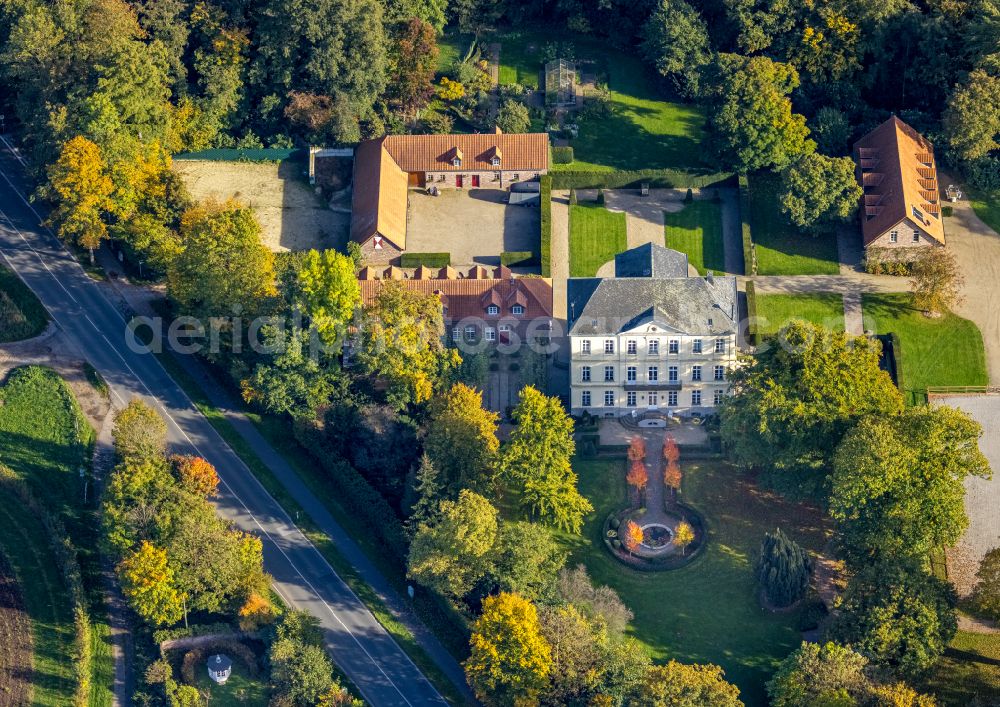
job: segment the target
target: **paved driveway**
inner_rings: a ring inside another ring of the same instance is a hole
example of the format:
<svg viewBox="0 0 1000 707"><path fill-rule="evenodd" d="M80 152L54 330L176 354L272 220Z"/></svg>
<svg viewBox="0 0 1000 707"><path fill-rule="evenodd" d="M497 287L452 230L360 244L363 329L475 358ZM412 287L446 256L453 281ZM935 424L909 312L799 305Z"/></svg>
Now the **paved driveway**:
<svg viewBox="0 0 1000 707"><path fill-rule="evenodd" d="M965 504L970 523L958 545L947 552L949 575L961 595L966 596L975 585L975 573L982 558L986 552L1000 545L1000 393L963 395L933 396L932 403L952 406L968 413L982 425L984 432L979 441L980 448L989 461L994 473L992 479L988 480L970 477L966 481L966 493Z"/></svg>

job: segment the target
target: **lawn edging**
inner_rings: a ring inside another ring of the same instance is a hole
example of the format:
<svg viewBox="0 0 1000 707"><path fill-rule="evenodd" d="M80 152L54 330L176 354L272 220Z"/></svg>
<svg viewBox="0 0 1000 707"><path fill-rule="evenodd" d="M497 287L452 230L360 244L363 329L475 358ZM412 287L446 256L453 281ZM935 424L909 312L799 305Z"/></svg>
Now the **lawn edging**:
<svg viewBox="0 0 1000 707"><path fill-rule="evenodd" d="M741 222L741 229L744 260L744 275L756 275L757 266L755 250L750 223L750 207L749 180L745 174L740 174L738 178L739 203Z"/></svg>
<svg viewBox="0 0 1000 707"><path fill-rule="evenodd" d="M62 522L39 502L26 483L5 465L0 464L0 486L8 498L15 498L39 520L48 538L51 550L71 601L75 633L73 663L76 685L73 703L75 707L82 707L90 703L92 658L92 627L80 568L76 555L76 551Z"/></svg>
<svg viewBox="0 0 1000 707"><path fill-rule="evenodd" d="M540 247L541 273L543 277L551 277L551 251L552 229L551 202L551 193L553 182L552 175L543 175L540 179Z"/></svg>
<svg viewBox="0 0 1000 707"><path fill-rule="evenodd" d="M714 186L724 186L733 179L733 172L699 172L671 169L644 169L646 170L591 171L575 170L556 171L551 174L553 188L560 189L602 188L606 189L637 188L644 183L653 188L706 188Z"/></svg>

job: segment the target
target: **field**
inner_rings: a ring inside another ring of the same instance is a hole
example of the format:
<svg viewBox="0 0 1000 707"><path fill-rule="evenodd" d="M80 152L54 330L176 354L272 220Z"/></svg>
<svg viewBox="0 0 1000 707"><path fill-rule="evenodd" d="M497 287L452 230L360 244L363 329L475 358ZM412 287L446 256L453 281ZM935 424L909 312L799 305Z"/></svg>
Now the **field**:
<svg viewBox="0 0 1000 707"><path fill-rule="evenodd" d="M68 386L51 370L38 367L14 369L0 391L0 459L28 484L34 495L64 522L77 550L91 607L93 660L92 671L91 707L104 707L111 704L112 658L108 641L109 631L99 588L97 546L97 525L93 505L83 505L84 480L80 478L79 470L88 466L92 432ZM39 552L48 552L44 536ZM52 568L52 562L44 562L46 568ZM88 499L93 503L93 493Z"/></svg>
<svg viewBox="0 0 1000 707"><path fill-rule="evenodd" d="M201 668L198 672L197 688L203 693L207 692L211 696L207 703L213 707L267 707L269 698L269 689L266 683L259 677L251 677L247 672L245 667L237 661L234 661L232 673L224 685L215 684L208 676L207 670Z"/></svg>
<svg viewBox="0 0 1000 707"><path fill-rule="evenodd" d="M838 250L835 236L831 234L812 235L800 232L790 224L780 210L778 199L779 179L773 175L751 175L750 180L750 223L756 250L759 275L810 275L839 273Z"/></svg>
<svg viewBox="0 0 1000 707"><path fill-rule="evenodd" d="M694 201L684 207L682 211L664 214L666 229L666 247L686 253L689 261L703 276L709 270L720 273L725 271L723 244L721 206L711 201Z"/></svg>
<svg viewBox="0 0 1000 707"><path fill-rule="evenodd" d="M581 536L560 536L571 553L571 563L585 563L595 582L612 586L636 615L631 625L631 633L646 645L657 662L674 658L683 662L719 663L729 679L740 687L742 700L751 707L765 704L764 684L780 660L800 644L802 638L797 628L798 612L769 616L758 605L752 565L765 531L780 527L794 539L814 551L825 544L826 529L820 511L791 503L758 488L737 470L715 461L684 463L683 499L703 512L709 531L709 544L702 556L683 569L657 573L640 572L624 567L605 550L600 535L604 518L625 503L624 461L614 460L576 461L574 468L579 475L580 489L596 509L587 519Z"/></svg>
<svg viewBox="0 0 1000 707"><path fill-rule="evenodd" d="M562 29L557 35L540 30L503 35L496 40L501 43L499 80L501 84L517 83L537 88L539 73L544 61L542 48L556 36L560 43L571 45L583 72L596 74L600 80L606 80L610 89L611 110L609 116L579 118L579 136L570 142L574 148L576 161L568 165L555 165L554 170L601 170L699 167L703 134L704 116L697 107L664 100L649 70L637 57L616 50L591 38L569 35Z"/></svg>
<svg viewBox="0 0 1000 707"><path fill-rule="evenodd" d="M965 707L971 703L974 696L995 700L1000 697L1000 635L976 634L960 631L952 641L944 657L939 661L927 683L926 689L938 696L946 707ZM988 701L983 704L992 704Z"/></svg>
<svg viewBox="0 0 1000 707"><path fill-rule="evenodd" d="M22 588L18 582L13 569L2 552L0 552L0 695L3 695L5 704L14 705L28 704L32 691L32 658L33 638L30 617L25 608Z"/></svg>
<svg viewBox="0 0 1000 707"><path fill-rule="evenodd" d="M774 334L792 319L800 319L838 331L845 331L843 301L842 295L827 293L797 295L781 294L756 294L757 315L759 319L758 330L761 335Z"/></svg>
<svg viewBox="0 0 1000 707"><path fill-rule="evenodd" d="M32 704L36 707L70 705L75 691L74 666L74 644L75 632L71 602L59 570L50 552L48 536L44 527L23 505L10 495L2 495L0 499L0 551L7 556L21 585L25 608L30 616L34 642L32 683L34 688ZM0 674L0 680L7 679Z"/></svg>
<svg viewBox="0 0 1000 707"><path fill-rule="evenodd" d="M345 246L350 218L348 214L331 211L315 193L302 173L303 165L289 159L280 163L258 163L194 160L178 160L172 165L195 200L214 199L220 201L235 199L252 207L262 228L262 240L269 249L276 251L337 248Z"/></svg>
<svg viewBox="0 0 1000 707"><path fill-rule="evenodd" d="M911 306L909 296L904 294L865 294L863 298L863 311L866 330L870 329L879 334L895 333L900 337L902 378L901 385L908 400L922 402L922 393L929 386L980 386L988 384L983 339L975 323L947 312L939 318L928 318Z"/></svg>
<svg viewBox="0 0 1000 707"><path fill-rule="evenodd" d="M16 341L31 338L38 335L44 330L48 320L48 316L43 306L35 296L13 272L0 264L0 343Z"/></svg>
<svg viewBox="0 0 1000 707"><path fill-rule="evenodd" d="M598 269L627 248L626 223L625 213L609 211L600 205L580 204L570 206L570 277L591 277L596 275Z"/></svg>

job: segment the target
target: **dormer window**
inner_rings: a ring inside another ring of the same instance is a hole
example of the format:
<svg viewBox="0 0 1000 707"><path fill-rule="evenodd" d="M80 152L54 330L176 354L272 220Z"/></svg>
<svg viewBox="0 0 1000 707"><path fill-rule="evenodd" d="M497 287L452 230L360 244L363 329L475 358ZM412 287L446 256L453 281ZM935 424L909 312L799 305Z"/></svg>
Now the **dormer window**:
<svg viewBox="0 0 1000 707"><path fill-rule="evenodd" d="M495 156L491 159L491 165L494 167L499 167L500 165L500 158Z"/></svg>
<svg viewBox="0 0 1000 707"><path fill-rule="evenodd" d="M499 314L499 310L498 306L494 305L490 305L487 309L487 313L491 316L495 316Z"/></svg>
<svg viewBox="0 0 1000 707"><path fill-rule="evenodd" d="M512 314L519 316L524 314L524 306L517 304L512 307Z"/></svg>
<svg viewBox="0 0 1000 707"><path fill-rule="evenodd" d="M462 161L460 157L454 157L452 161L452 165L455 167L461 167Z"/></svg>

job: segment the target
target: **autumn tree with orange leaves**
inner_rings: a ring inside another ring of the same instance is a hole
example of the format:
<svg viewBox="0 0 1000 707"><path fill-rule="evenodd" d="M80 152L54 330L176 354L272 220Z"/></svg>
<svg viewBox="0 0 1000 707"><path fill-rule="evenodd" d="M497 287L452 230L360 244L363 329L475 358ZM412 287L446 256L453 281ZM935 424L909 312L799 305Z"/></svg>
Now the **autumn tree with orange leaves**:
<svg viewBox="0 0 1000 707"><path fill-rule="evenodd" d="M640 437L635 435L630 442L627 454L628 459L633 462L644 460L646 455L645 441Z"/></svg>
<svg viewBox="0 0 1000 707"><path fill-rule="evenodd" d="M626 476L626 481L632 489L635 497L634 501L636 506L644 505L644 491L648 482L648 473L645 465L641 460L636 460L631 462L629 470Z"/></svg>
<svg viewBox="0 0 1000 707"><path fill-rule="evenodd" d="M203 458L191 455L177 455L172 458L181 485L188 491L204 497L216 496L219 479L216 471L213 465Z"/></svg>
<svg viewBox="0 0 1000 707"><path fill-rule="evenodd" d="M631 555L635 551L642 542L643 538L643 531L639 525L630 519L626 521L624 532L622 536L622 540L623 544Z"/></svg>
<svg viewBox="0 0 1000 707"><path fill-rule="evenodd" d="M668 436L664 438L663 451L663 457L668 462L675 462L679 461L680 455L680 451L676 442L672 436Z"/></svg>

